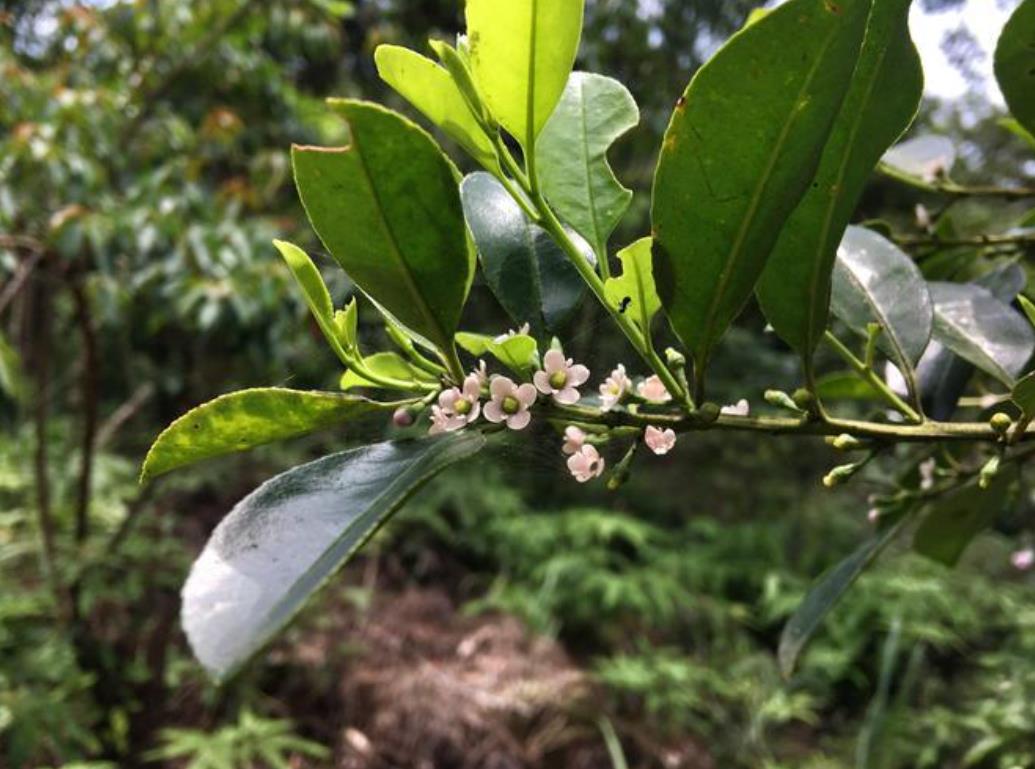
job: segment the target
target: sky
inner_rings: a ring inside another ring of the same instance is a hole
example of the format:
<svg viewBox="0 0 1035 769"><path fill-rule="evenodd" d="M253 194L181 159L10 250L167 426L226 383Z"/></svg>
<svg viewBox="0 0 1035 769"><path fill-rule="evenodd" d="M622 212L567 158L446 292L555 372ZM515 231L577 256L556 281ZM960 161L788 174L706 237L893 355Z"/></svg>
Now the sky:
<svg viewBox="0 0 1035 769"><path fill-rule="evenodd" d="M969 62L981 76L982 89L993 103L1002 105L1002 97L995 82L993 70L993 55L999 34L1013 10L1019 5L1020 0L968 0L957 9L938 13L925 13L916 2L911 13L911 31L923 59L928 95L945 99L956 99L967 93L969 86L959 71L950 64L941 46L946 34L965 26L979 43L984 55Z"/></svg>

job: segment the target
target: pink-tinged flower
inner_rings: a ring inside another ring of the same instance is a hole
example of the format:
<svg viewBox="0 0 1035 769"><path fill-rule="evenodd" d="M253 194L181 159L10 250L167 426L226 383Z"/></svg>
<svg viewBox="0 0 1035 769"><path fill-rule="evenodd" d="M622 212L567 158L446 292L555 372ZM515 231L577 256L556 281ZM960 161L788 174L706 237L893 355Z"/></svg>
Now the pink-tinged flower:
<svg viewBox="0 0 1035 769"><path fill-rule="evenodd" d="M564 435L565 441L562 447L563 454L572 455L578 453L585 444L586 434L579 428L573 425L566 427Z"/></svg>
<svg viewBox="0 0 1035 769"><path fill-rule="evenodd" d="M671 396L661 379L657 375L653 375L639 384L637 391L640 397L652 403L666 403L671 400Z"/></svg>
<svg viewBox="0 0 1035 769"><path fill-rule="evenodd" d="M725 406L721 410L721 415L732 416L746 417L750 416L750 403L745 399L741 399L737 404Z"/></svg>
<svg viewBox="0 0 1035 769"><path fill-rule="evenodd" d="M1010 559L1013 567L1021 571L1029 571L1035 564L1035 549L1030 548L1027 548L1017 551L1012 554Z"/></svg>
<svg viewBox="0 0 1035 769"><path fill-rule="evenodd" d="M439 396L438 405L432 407L432 425L429 432L433 435L459 430L476 420L481 412L480 396L481 392L481 385L477 375L473 374L466 378L462 388L453 388L443 391Z"/></svg>
<svg viewBox="0 0 1035 769"><path fill-rule="evenodd" d="M494 423L505 423L511 430L520 430L525 428L531 420L530 408L537 399L536 387L527 383L518 386L511 379L498 375L490 383L491 401L485 405L484 412L486 419Z"/></svg>
<svg viewBox="0 0 1035 769"><path fill-rule="evenodd" d="M661 456L670 452L674 447L676 443L676 433L671 429L661 429L654 426L647 426L645 433L644 438L647 445L655 454Z"/></svg>
<svg viewBox="0 0 1035 769"><path fill-rule="evenodd" d="M603 474L605 466L605 461L593 445L584 445L567 460L567 467L576 480L580 483L587 483Z"/></svg>
<svg viewBox="0 0 1035 769"><path fill-rule="evenodd" d="M601 409L606 412L614 408L632 388L632 384L627 374L623 364L619 364L611 373L607 380L599 388L601 399Z"/></svg>
<svg viewBox="0 0 1035 769"><path fill-rule="evenodd" d="M530 332L530 323L523 323L517 330L511 329L504 334L497 336L493 341L497 343L501 343L516 336L527 336Z"/></svg>
<svg viewBox="0 0 1035 769"><path fill-rule="evenodd" d="M578 402L581 396L577 388L589 380L590 372L586 366L574 363L573 359L566 359L562 351L552 349L544 355L543 369L535 373L533 380L537 389L543 394L552 396L555 402L564 405L572 405Z"/></svg>

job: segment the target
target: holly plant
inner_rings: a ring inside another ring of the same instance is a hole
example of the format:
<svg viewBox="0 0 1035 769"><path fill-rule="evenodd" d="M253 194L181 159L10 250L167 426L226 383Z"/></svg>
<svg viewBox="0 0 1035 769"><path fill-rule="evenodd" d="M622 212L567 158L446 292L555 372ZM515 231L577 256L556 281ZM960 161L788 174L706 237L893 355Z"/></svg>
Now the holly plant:
<svg viewBox="0 0 1035 769"><path fill-rule="evenodd" d="M785 629L779 655L787 673L830 607L891 540L909 531L915 550L948 564L1017 497L1021 464L1035 454L1035 376L1023 374L1035 348L1035 309L1021 296L1027 276L1018 259L1035 244L1034 218L1005 233L968 236L942 226L954 201L980 196L1018 201L1035 198L1035 189L964 186L951 179L953 148L937 137L920 137L893 147L914 121L923 92L923 71L907 28L910 0L793 0L755 15L698 71L676 103L656 165L649 235L610 254L609 241L633 198L608 165L608 149L639 122L637 105L624 85L603 75L573 71L582 28L584 0L466 0L466 34L430 44L429 56L385 44L374 55L380 76L481 168L466 176L416 122L374 103L332 99L328 108L348 126L347 147L293 147L294 177L309 220L326 249L358 289L358 297L337 308L312 259L295 245L276 242L342 370L341 393L256 389L228 394L189 412L158 437L143 466L145 480L202 460L378 415L414 436L333 454L275 477L239 503L214 533L184 587L183 623L199 661L219 679L231 675L286 626L309 600L429 478L536 422L552 430L574 480L618 486L632 469L635 453L664 454L687 432L734 431L823 439L850 458L822 479L830 488L846 482L883 454L894 458L898 472L872 500L873 538L818 582ZM753 414L749 399L727 406L708 401L708 372L716 347L754 295L774 331L802 360L802 388L794 393L767 391ZM995 70L1013 117L1008 128L1035 145L1035 0L1024 0L1001 36ZM607 372L593 372L570 357L556 335L587 295L609 314L634 353ZM885 223L850 227L865 186L875 171L946 202L937 217L918 209L920 234L897 233ZM460 329L464 307L478 268L515 328L482 334ZM929 256L967 245L994 254L996 269L970 282L930 280ZM378 310L394 349L369 352L357 334L358 300ZM842 370L821 371L816 361L842 360ZM661 332L681 346L661 350Z"/></svg>

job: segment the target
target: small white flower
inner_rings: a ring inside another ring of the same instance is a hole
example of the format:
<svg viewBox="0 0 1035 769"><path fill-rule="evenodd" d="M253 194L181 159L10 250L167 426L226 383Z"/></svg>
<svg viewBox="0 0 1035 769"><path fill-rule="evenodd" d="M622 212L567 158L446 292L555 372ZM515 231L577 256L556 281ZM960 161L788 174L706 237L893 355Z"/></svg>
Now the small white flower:
<svg viewBox="0 0 1035 769"><path fill-rule="evenodd" d="M653 375L639 384L637 390L640 397L652 403L666 403L671 400L671 396L661 379L657 375Z"/></svg>
<svg viewBox="0 0 1035 769"><path fill-rule="evenodd" d="M552 348L544 357L543 369L536 372L533 378L536 387L542 394L552 396L555 402L564 405L572 405L578 402L581 396L577 388L583 384L589 379L590 373L586 366L574 363L573 359L566 359L562 352Z"/></svg>
<svg viewBox="0 0 1035 769"><path fill-rule="evenodd" d="M607 379L599 388L602 403L601 408L604 412L609 411L619 404L624 397L632 388L632 384L627 374L623 364L619 364L611 373Z"/></svg>
<svg viewBox="0 0 1035 769"><path fill-rule="evenodd" d="M915 206L915 220L918 227L923 230L930 230L932 226L932 218L928 209L922 203Z"/></svg>
<svg viewBox="0 0 1035 769"><path fill-rule="evenodd" d="M494 423L505 423L511 430L520 430L525 428L531 420L530 408L537 399L536 389L533 385L526 383L519 386L507 377L497 376L490 383L491 401L485 405L484 412L486 419Z"/></svg>
<svg viewBox="0 0 1035 769"><path fill-rule="evenodd" d="M431 426L429 430L429 435L437 435L458 430L465 426L466 422L461 419L447 414L440 406L436 405L431 408Z"/></svg>
<svg viewBox="0 0 1035 769"><path fill-rule="evenodd" d="M874 507L869 510L867 515L867 519L869 523L874 525L878 523L881 516L881 512L878 508Z"/></svg>
<svg viewBox="0 0 1035 769"><path fill-rule="evenodd" d="M645 433L644 438L647 445L655 454L661 456L667 454L674 448L677 438L676 433L671 429L661 429L654 426L647 426Z"/></svg>
<svg viewBox="0 0 1035 769"><path fill-rule="evenodd" d="M934 487L937 464L935 459L931 458L920 464L918 468L920 479L920 489L926 491Z"/></svg>
<svg viewBox="0 0 1035 769"><path fill-rule="evenodd" d="M563 454L572 455L578 453L585 444L586 434L579 428L573 425L566 427L564 435L565 441L562 447Z"/></svg>
<svg viewBox="0 0 1035 769"><path fill-rule="evenodd" d="M1021 571L1029 571L1035 564L1035 551L1031 548L1027 548L1017 551L1012 554L1010 559L1013 567Z"/></svg>
<svg viewBox="0 0 1035 769"><path fill-rule="evenodd" d="M605 461L599 454L596 448L591 445L584 445L567 460L567 467L576 480L580 483L586 483L603 474L605 466Z"/></svg>
<svg viewBox="0 0 1035 769"><path fill-rule="evenodd" d="M746 399L742 399L734 405L729 405L722 408L721 415L746 417L750 416L750 404Z"/></svg>

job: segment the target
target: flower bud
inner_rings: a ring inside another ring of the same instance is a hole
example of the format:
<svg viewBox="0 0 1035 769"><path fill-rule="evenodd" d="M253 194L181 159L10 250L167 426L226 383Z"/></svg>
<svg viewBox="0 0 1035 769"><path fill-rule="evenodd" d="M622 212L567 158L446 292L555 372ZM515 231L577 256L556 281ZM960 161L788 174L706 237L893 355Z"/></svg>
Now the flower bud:
<svg viewBox="0 0 1035 769"><path fill-rule="evenodd" d="M865 463L854 463L840 466L835 468L823 478L822 484L829 489L835 488L843 484L849 480L862 469Z"/></svg>
<svg viewBox="0 0 1035 769"><path fill-rule="evenodd" d="M835 437L830 437L826 439L828 444L839 451L856 451L866 448L866 444L862 441L849 434L842 434Z"/></svg>
<svg viewBox="0 0 1035 769"><path fill-rule="evenodd" d="M401 428L406 428L412 426L415 421L415 417L411 410L407 407L401 407L393 413L393 422L396 427Z"/></svg>
<svg viewBox="0 0 1035 769"><path fill-rule="evenodd" d="M810 391L804 388L798 388L791 397L794 403L801 411L811 412L814 408L816 399L814 394Z"/></svg>
<svg viewBox="0 0 1035 769"><path fill-rule="evenodd" d="M769 390L764 393L764 398L767 403L773 406L798 413L802 411L791 397L786 392L775 390Z"/></svg>
<svg viewBox="0 0 1035 769"><path fill-rule="evenodd" d="M670 366L678 368L686 366L686 357L679 351L671 347L666 349L665 353L666 361Z"/></svg>
<svg viewBox="0 0 1035 769"><path fill-rule="evenodd" d="M1000 435L1006 435L1013 423L1013 421L1008 414L1002 412L998 412L992 416L989 423L994 432Z"/></svg>
<svg viewBox="0 0 1035 769"><path fill-rule="evenodd" d="M988 490L997 476L1000 468L1001 457L997 455L991 458L982 469L979 476L979 487L983 490Z"/></svg>
<svg viewBox="0 0 1035 769"><path fill-rule="evenodd" d="M721 413L721 409L717 404L708 402L702 405L696 410L695 415L696 419L702 424L712 424L717 421Z"/></svg>

